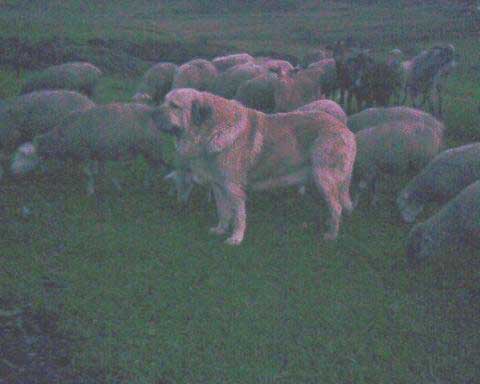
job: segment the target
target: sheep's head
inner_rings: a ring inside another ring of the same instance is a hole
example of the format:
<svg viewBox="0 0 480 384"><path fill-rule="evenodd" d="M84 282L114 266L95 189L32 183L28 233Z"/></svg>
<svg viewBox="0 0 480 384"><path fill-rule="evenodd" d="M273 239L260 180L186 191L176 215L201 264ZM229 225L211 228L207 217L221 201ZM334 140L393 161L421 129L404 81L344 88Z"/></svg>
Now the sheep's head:
<svg viewBox="0 0 480 384"><path fill-rule="evenodd" d="M40 158L37 152L37 149L34 143L25 143L18 148L13 155L10 169L13 175L22 175L30 172L37 168L40 164Z"/></svg>
<svg viewBox="0 0 480 384"><path fill-rule="evenodd" d="M423 211L424 205L417 200L412 194L404 190L399 195L397 199L397 205L401 213L403 220L408 223L413 223L418 215Z"/></svg>

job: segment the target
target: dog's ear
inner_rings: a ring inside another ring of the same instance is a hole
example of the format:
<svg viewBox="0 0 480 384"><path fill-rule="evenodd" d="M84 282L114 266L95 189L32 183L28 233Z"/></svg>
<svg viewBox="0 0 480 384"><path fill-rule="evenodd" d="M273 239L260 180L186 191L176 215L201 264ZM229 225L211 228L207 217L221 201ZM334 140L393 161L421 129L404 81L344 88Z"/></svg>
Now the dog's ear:
<svg viewBox="0 0 480 384"><path fill-rule="evenodd" d="M212 114L212 110L210 106L208 105L202 105L199 101L195 100L192 104L191 111L192 121L196 126L200 126L204 123L210 118Z"/></svg>
<svg viewBox="0 0 480 384"><path fill-rule="evenodd" d="M230 146L239 138L241 134L245 132L248 126L248 116L245 110L238 110L224 120L218 123L207 145L207 151L212 154L221 152ZM232 117L234 121L231 121Z"/></svg>

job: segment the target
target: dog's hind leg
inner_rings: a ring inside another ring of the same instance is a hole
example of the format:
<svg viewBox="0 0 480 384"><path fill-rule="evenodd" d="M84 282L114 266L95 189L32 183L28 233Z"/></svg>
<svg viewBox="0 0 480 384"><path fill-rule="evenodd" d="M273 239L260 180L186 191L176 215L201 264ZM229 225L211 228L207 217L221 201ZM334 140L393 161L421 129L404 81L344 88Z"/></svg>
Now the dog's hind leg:
<svg viewBox="0 0 480 384"><path fill-rule="evenodd" d="M315 167L313 171L313 178L316 185L327 204L330 216L327 222L327 226L328 228L324 235L324 240L335 240L338 235L342 210L343 209L340 198L340 192L337 185L338 181L334 175L332 175L332 170L319 167Z"/></svg>

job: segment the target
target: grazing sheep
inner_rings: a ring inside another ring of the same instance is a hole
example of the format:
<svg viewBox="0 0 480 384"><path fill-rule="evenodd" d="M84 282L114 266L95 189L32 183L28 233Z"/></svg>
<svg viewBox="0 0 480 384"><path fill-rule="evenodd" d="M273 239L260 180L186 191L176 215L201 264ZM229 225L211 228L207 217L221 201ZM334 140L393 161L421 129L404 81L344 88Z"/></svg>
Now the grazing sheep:
<svg viewBox="0 0 480 384"><path fill-rule="evenodd" d="M218 75L218 72L215 66L207 60L201 59L194 59L178 67L173 78L172 89L185 88L193 88L201 91L206 90L211 90Z"/></svg>
<svg viewBox="0 0 480 384"><path fill-rule="evenodd" d="M402 79L401 75L396 68L386 63L381 62L377 62L365 53L361 53L352 59L354 71L351 75L353 84L351 91L356 98L358 111L362 110L364 105L371 107L374 105L386 107L389 103L392 96L401 89Z"/></svg>
<svg viewBox="0 0 480 384"><path fill-rule="evenodd" d="M262 66L266 68L270 71L275 73L279 73L281 75L288 74L289 72L294 70L294 66L292 64L285 60L274 59L270 58L257 58L256 61L257 64Z"/></svg>
<svg viewBox="0 0 480 384"><path fill-rule="evenodd" d="M442 114L442 93L443 83L445 79L456 65L455 56L455 49L453 45L449 44L445 46L436 46L425 53L425 51L411 60L406 83L405 94L411 97L414 107L418 106L418 98L421 94L423 98L421 105L424 106L428 102L432 113L437 113L440 117ZM437 108L436 110L432 99L437 99Z"/></svg>
<svg viewBox="0 0 480 384"><path fill-rule="evenodd" d="M241 84L258 76L265 75L269 72L268 69L260 65L252 64L246 63L248 64L242 64L229 68L218 76L213 87L213 93L222 97L230 99L234 98L237 91Z"/></svg>
<svg viewBox="0 0 480 384"><path fill-rule="evenodd" d="M31 143L24 144L16 152L12 160L11 170L14 175L23 174L32 170L43 160L49 159L72 160L85 164L85 172L88 178L87 193L91 196L95 191L95 179L98 172L103 173L106 161L128 160L140 154L144 156L151 168L147 174L148 177L152 175L152 168L156 168L165 164L162 157L162 141L159 131L152 118L152 108L144 104L128 103L112 103L107 105L97 106L84 111L74 112L52 130L42 135L36 136Z"/></svg>
<svg viewBox="0 0 480 384"><path fill-rule="evenodd" d="M178 65L172 63L162 62L153 66L146 72L137 88L135 95L133 97L133 101L138 102L152 101L156 104L159 104L167 93L171 90L174 76Z"/></svg>
<svg viewBox="0 0 480 384"><path fill-rule="evenodd" d="M311 102L322 98L322 85L325 78L330 76L324 67L318 66L292 72L286 75L279 74L278 81L275 82L275 112L287 112L292 111L302 106Z"/></svg>
<svg viewBox="0 0 480 384"><path fill-rule="evenodd" d="M417 216L422 210L425 204L433 201L441 203L445 203L456 195L468 185L480 179L480 143L474 143L465 146L449 149L439 154L412 180L408 184L400 193L397 199L397 203L404 220L409 223L414 222Z"/></svg>
<svg viewBox="0 0 480 384"><path fill-rule="evenodd" d="M386 174L401 175L411 171L417 171L424 167L439 151L442 145L444 128L443 124L435 120L407 120L395 120L387 123L383 123L360 131L356 133L357 147L357 155L352 186L355 204L357 204L362 192L366 192L369 196L373 194L373 205L378 201L378 184L380 177Z"/></svg>
<svg viewBox="0 0 480 384"><path fill-rule="evenodd" d="M92 96L99 79L102 74L101 70L92 64L87 62L73 62L52 66L36 74L26 82L21 91L21 94L28 93L39 90L54 90L61 89L77 91L87 95Z"/></svg>
<svg viewBox="0 0 480 384"><path fill-rule="evenodd" d="M333 116L345 124L347 123L347 116L339 104L331 100L325 99L321 99L323 100L318 100L303 106L295 110L297 111L310 112L314 112L318 111L325 112Z"/></svg>
<svg viewBox="0 0 480 384"><path fill-rule="evenodd" d="M275 107L274 88L274 84L278 77L272 73L268 73L256 77L241 84L236 93L234 99L239 101L246 107L267 113L273 113Z"/></svg>
<svg viewBox="0 0 480 384"><path fill-rule="evenodd" d="M340 93L340 103L347 113L350 113L352 109L353 94L352 90L354 86L353 75L360 70L355 67L355 59L357 55L365 52L355 47L347 41L341 40L336 42L333 48L333 57L335 61L336 71ZM345 101L345 97L348 99Z"/></svg>
<svg viewBox="0 0 480 384"><path fill-rule="evenodd" d="M410 120L413 121L421 121L427 124L436 124L437 120L433 116L426 112L417 109L401 106L397 107L379 108L369 108L348 117L347 125L351 131L355 133L368 128L386 123L392 123L399 120L404 121Z"/></svg>
<svg viewBox="0 0 480 384"><path fill-rule="evenodd" d="M438 212L428 220L420 224L415 225L410 231L407 242L407 250L406 255L409 266L413 267L426 260L439 254L450 253L461 254L464 249L470 247L478 248L480 244L480 180L465 188L463 191L450 201Z"/></svg>
<svg viewBox="0 0 480 384"><path fill-rule="evenodd" d="M212 94L189 89L173 90L166 96L165 101L156 111L154 116L160 129L176 136L177 155L185 161L195 177L201 182L212 186L219 216L219 224L210 231L219 235L227 234L231 225L234 230L225 243L236 246L242 242L246 227L246 209L245 204L247 188L257 191L304 184L310 180L315 183L326 202L330 213L325 239L332 240L337 238L342 211L351 211L352 207L349 191L350 179L356 151L355 137L343 123L326 113L297 112L276 114L267 114L246 108L236 101L228 100Z"/></svg>
<svg viewBox="0 0 480 384"><path fill-rule="evenodd" d="M319 79L322 92L326 98L331 98L338 87L338 82L336 66L334 58L328 58L310 64L307 69L314 70L321 74Z"/></svg>
<svg viewBox="0 0 480 384"><path fill-rule="evenodd" d="M225 56L214 58L211 63L216 67L219 72L223 72L232 67L237 65L251 63L255 63L255 58L247 53L241 53L237 54L233 54Z"/></svg>
<svg viewBox="0 0 480 384"><path fill-rule="evenodd" d="M315 49L307 53L304 57L302 62L305 68L306 67L310 65L310 64L331 58L332 54L331 50L326 47L325 49Z"/></svg>
<svg viewBox="0 0 480 384"><path fill-rule="evenodd" d="M66 117L74 111L81 110L85 110L96 106L90 99L83 95L73 91L58 90L56 91L40 91L18 96L7 103L0 111L0 151L2 151L7 155L14 151L21 143L32 140L34 136L47 132L63 121Z"/></svg>

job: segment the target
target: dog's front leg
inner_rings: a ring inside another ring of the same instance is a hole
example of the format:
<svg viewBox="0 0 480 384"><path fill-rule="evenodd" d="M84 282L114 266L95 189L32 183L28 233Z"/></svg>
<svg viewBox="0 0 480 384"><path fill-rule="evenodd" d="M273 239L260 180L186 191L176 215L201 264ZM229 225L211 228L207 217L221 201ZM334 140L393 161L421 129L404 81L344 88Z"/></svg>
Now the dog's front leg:
<svg viewBox="0 0 480 384"><path fill-rule="evenodd" d="M246 195L243 186L238 184L232 183L228 183L226 187L226 191L228 196L229 201L231 205L233 213L233 232L231 236L225 241L226 244L233 245L239 245L243 240L246 227L246 204L245 206Z"/></svg>
<svg viewBox="0 0 480 384"><path fill-rule="evenodd" d="M227 197L226 192L223 188L217 185L215 185L212 187L215 199L219 221L218 226L210 228L210 232L215 234L222 235L228 231L232 216L232 208Z"/></svg>

